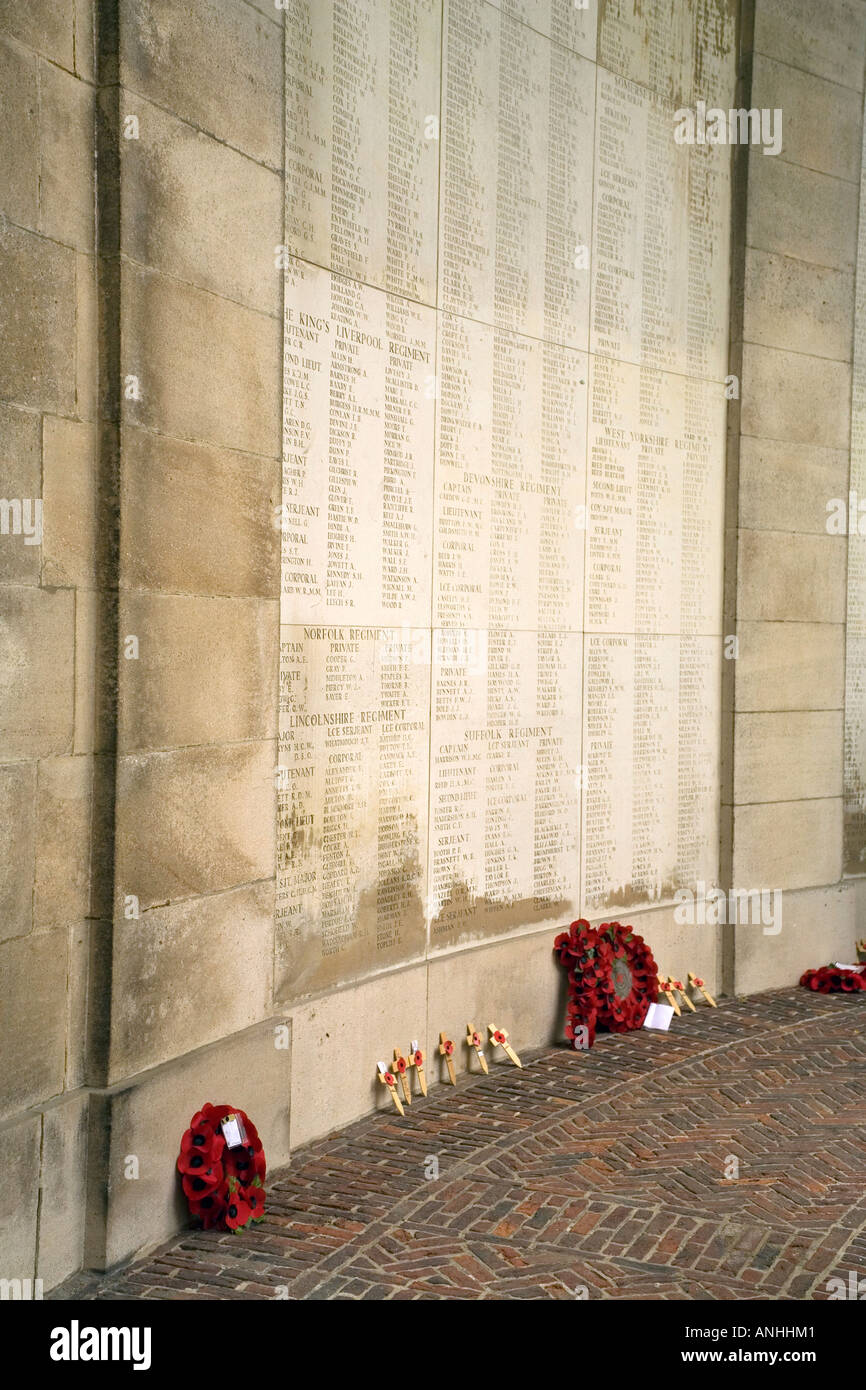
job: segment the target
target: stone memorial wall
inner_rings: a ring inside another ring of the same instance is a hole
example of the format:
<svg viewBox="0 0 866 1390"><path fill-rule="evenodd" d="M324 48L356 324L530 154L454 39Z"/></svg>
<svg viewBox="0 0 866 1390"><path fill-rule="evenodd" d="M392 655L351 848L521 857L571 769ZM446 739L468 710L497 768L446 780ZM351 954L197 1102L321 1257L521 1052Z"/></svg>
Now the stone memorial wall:
<svg viewBox="0 0 866 1390"><path fill-rule="evenodd" d="M439 1031L503 1025L520 1052L563 1037L565 981L551 951L553 932L579 913L636 922L666 973L698 972L716 995L792 986L807 967L849 957L866 921L866 543L859 508L866 495L866 218L860 216L866 3L841 0L183 0L39 0L0 6L6 161L0 159L0 415L3 704L0 726L0 1009L4 1050L0 1153L17 1195L0 1222L6 1274L57 1283L78 1266L105 1268L172 1234L186 1215L172 1176L178 1138L202 1099L228 1097L254 1117L274 1170L302 1145L389 1101L375 1063L417 1038L433 1063ZM777 154L674 140L675 113L698 105L785 112ZM712 884L784 894L783 921L683 921L674 889ZM858 510L843 534L827 533L827 500L850 498ZM14 528L15 507L43 508L41 545Z"/></svg>
<svg viewBox="0 0 866 1390"><path fill-rule="evenodd" d="M276 997L287 1002L458 946L613 909L629 911L669 901L677 887L718 880L724 446L728 326L730 149L674 142L675 111L701 100L728 108L734 92L734 8L721 0L655 6L649 27L629 2L583 7L568 0L292 0L286 24L286 235L278 839Z"/></svg>

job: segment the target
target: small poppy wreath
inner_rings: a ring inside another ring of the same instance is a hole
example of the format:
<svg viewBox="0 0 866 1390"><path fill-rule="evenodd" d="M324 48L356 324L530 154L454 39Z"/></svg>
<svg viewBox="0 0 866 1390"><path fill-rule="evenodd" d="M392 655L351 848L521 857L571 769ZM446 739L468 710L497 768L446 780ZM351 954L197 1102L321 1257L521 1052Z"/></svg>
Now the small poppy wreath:
<svg viewBox="0 0 866 1390"><path fill-rule="evenodd" d="M820 993L853 993L866 990L866 967L856 970L839 968L833 965L829 965L813 970L807 970L800 979L800 985Z"/></svg>
<svg viewBox="0 0 866 1390"><path fill-rule="evenodd" d="M554 949L569 978L566 1035L574 1043L579 1035L586 1038L588 1047L593 1044L598 1026L613 1032L624 1032L642 1027L650 1006L658 998L658 971L649 946L631 927L615 922L602 924L594 930L586 919L578 919L555 939Z"/></svg>
<svg viewBox="0 0 866 1390"><path fill-rule="evenodd" d="M191 1215L201 1220L204 1229L227 1229L235 1233L264 1218L265 1188L266 1163L262 1144L255 1127L244 1112L228 1104L213 1105L207 1103L193 1117L183 1136L177 1166ZM237 1116L245 1134L245 1141L239 1146L228 1148L220 1124L229 1115Z"/></svg>

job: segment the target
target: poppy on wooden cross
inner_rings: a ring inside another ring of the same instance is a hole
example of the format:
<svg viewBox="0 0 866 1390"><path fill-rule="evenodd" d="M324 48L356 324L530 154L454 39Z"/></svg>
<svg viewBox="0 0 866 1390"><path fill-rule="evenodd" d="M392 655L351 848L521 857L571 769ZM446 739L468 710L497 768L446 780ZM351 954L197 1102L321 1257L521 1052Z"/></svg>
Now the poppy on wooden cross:
<svg viewBox="0 0 866 1390"><path fill-rule="evenodd" d="M688 978L689 982L694 988L698 989L708 1003L714 1008L718 1006L715 1001L706 989L704 980L692 972L688 972Z"/></svg>
<svg viewBox="0 0 866 1390"><path fill-rule="evenodd" d="M397 1084L395 1075L390 1071L385 1063L381 1061L377 1063L377 1070L378 1080L387 1087L388 1091L397 1110L402 1117L405 1113L397 1091Z"/></svg>
<svg viewBox="0 0 866 1390"><path fill-rule="evenodd" d="M669 982L672 989L678 993L683 1002L692 1012L696 1011L695 1005L689 997L681 980L671 978Z"/></svg>
<svg viewBox="0 0 866 1390"><path fill-rule="evenodd" d="M503 1030L496 1027L495 1025L489 1024L488 1029L490 1036L490 1041L493 1046L501 1046L513 1064L522 1069L522 1063L508 1041L508 1034Z"/></svg>
<svg viewBox="0 0 866 1390"><path fill-rule="evenodd" d="M413 1040L411 1044L409 1060L408 1065L415 1068L421 1088L423 1096L427 1097L427 1086L424 1068L424 1054L418 1044L417 1040Z"/></svg>
<svg viewBox="0 0 866 1390"><path fill-rule="evenodd" d="M483 1038L474 1028L471 1022L467 1026L467 1033L466 1044L468 1048L475 1050L484 1073L488 1074L488 1064L483 1049Z"/></svg>
<svg viewBox="0 0 866 1390"><path fill-rule="evenodd" d="M403 1097L406 1104L411 1104L412 1100L411 1091L409 1083L408 1070L410 1063L400 1052L398 1048L394 1048L394 1056L393 1069L399 1077L403 1093Z"/></svg>
<svg viewBox="0 0 866 1390"><path fill-rule="evenodd" d="M446 1037L445 1032L440 1032L439 1054L444 1057L452 1086L456 1086L456 1075L453 1060L454 1048L454 1044L452 1040Z"/></svg>
<svg viewBox="0 0 866 1390"><path fill-rule="evenodd" d="M669 1004L674 1010L677 1016L682 1016L682 1011L673 992L672 983L667 976L659 975L659 987L665 995Z"/></svg>

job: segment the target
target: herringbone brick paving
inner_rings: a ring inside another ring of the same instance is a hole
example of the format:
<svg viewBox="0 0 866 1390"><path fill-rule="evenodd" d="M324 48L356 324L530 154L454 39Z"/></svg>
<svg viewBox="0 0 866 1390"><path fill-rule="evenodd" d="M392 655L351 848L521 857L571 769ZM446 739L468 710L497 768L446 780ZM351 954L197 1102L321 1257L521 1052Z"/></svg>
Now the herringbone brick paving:
<svg viewBox="0 0 866 1390"><path fill-rule="evenodd" d="M525 1055L523 1071L497 1062L489 1077L460 1074L457 1089L442 1085L414 1103L404 1120L384 1109L296 1153L291 1166L269 1177L266 1219L242 1234L191 1231L119 1272L73 1277L49 1296L56 1299L548 1299L806 1299L827 1297L827 1279L866 1269L866 1007L859 997L819 996L796 988L728 1001L675 1021L674 1032L601 1036L588 1054L554 1047ZM427 1177L435 1157L439 1179Z"/></svg>

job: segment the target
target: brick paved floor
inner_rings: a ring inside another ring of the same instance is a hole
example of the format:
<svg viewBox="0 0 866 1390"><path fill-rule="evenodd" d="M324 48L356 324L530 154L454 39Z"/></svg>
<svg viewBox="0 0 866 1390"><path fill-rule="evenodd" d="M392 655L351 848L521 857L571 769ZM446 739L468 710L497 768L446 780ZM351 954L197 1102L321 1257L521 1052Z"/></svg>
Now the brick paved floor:
<svg viewBox="0 0 866 1390"><path fill-rule="evenodd" d="M523 1071L498 1062L489 1077L459 1075L457 1089L438 1085L401 1118L384 1110L296 1153L291 1166L269 1176L267 1219L250 1233L187 1232L140 1261L106 1276L76 1276L49 1295L56 1299L256 1299L279 1296L304 1299L562 1299L580 1296L610 1299L825 1299L828 1277L866 1270L866 998L815 995L796 989L729 1001L674 1022L674 1032L602 1036L588 1055L555 1048L525 1055ZM431 1154L439 1160L439 1180L425 1178ZM725 1177L732 1157L739 1161L739 1178Z"/></svg>

